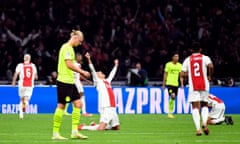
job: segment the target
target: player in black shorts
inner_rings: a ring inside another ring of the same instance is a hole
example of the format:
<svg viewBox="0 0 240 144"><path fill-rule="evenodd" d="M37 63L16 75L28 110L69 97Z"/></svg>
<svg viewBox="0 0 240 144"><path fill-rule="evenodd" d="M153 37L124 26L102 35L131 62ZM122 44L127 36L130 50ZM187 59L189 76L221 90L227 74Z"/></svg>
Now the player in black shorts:
<svg viewBox="0 0 240 144"><path fill-rule="evenodd" d="M67 84L57 81L57 91L58 99L58 103L62 103L64 104L72 102L80 98L80 96L75 85L73 84Z"/></svg>
<svg viewBox="0 0 240 144"><path fill-rule="evenodd" d="M80 96L75 94L76 88L74 84L74 72L77 72L81 74L86 77L90 77L90 73L81 69L81 68L75 66L74 63L76 59L75 58L75 53L73 47L75 47L81 44L83 40L83 35L81 31L75 31L75 30L71 32L70 36L71 36L68 42L64 43L60 49L58 59L58 66L57 87L57 92L58 102L57 107L54 114L53 123L53 135L52 139L57 140L64 140L68 139L60 135L60 129L62 122L62 118L64 114L65 107L67 102L72 102L74 106L73 105L72 118L72 129L71 138L84 139L88 138L88 137L78 132L78 127L80 119L80 113L81 103Z"/></svg>

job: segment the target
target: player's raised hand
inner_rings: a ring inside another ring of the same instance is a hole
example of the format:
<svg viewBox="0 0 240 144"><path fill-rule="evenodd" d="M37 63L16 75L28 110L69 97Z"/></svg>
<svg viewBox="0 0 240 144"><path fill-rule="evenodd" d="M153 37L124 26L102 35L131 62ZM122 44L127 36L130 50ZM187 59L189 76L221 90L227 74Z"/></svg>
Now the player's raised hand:
<svg viewBox="0 0 240 144"><path fill-rule="evenodd" d="M86 52L85 57L86 57L89 64L91 64L92 63L90 53L88 52Z"/></svg>
<svg viewBox="0 0 240 144"><path fill-rule="evenodd" d="M92 58L91 57L89 53L90 52L86 52L85 57L88 59Z"/></svg>
<svg viewBox="0 0 240 144"><path fill-rule="evenodd" d="M114 63L116 66L119 64L119 60L117 59L116 60L115 58Z"/></svg>

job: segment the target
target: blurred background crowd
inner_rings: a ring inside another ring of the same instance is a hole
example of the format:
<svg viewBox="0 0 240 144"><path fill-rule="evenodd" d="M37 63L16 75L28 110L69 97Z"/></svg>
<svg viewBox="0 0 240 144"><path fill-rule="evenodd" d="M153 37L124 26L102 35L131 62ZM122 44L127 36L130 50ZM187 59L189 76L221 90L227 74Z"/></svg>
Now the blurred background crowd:
<svg viewBox="0 0 240 144"><path fill-rule="evenodd" d="M80 29L85 34L85 40L82 46L75 50L83 53L89 50L93 56L97 68L107 73L111 70L114 58L120 59L120 68L115 80L121 80L125 79L129 68L135 67L136 63L140 62L142 67L146 70L149 80L162 80L164 64L171 59L171 52L178 51L180 55L180 63L190 54L191 42L195 40L199 41L204 49L203 53L211 57L215 66L214 78L217 80L227 79L232 78L239 81L240 75L240 0L0 0L0 55L1 59L0 64L0 80L11 80L17 63L22 62L23 54L28 53L32 54L32 61L36 64L39 74L40 80L46 80L53 75L56 75L56 70L58 51L61 45L68 40L71 29Z"/></svg>

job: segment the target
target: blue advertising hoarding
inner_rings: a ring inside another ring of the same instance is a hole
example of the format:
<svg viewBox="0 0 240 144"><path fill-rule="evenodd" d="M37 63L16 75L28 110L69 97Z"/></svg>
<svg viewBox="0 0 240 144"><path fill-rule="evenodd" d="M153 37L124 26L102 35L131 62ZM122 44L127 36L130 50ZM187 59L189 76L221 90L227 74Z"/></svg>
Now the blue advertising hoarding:
<svg viewBox="0 0 240 144"><path fill-rule="evenodd" d="M169 97L166 89L162 91L161 87L113 87L116 99L117 110L119 114L163 114L168 112L168 101ZM53 113L55 109L57 103L56 92L56 86L36 86L33 91L29 107L27 109L27 113L35 114L40 113ZM210 92L223 100L226 106L226 114L240 114L240 88L238 87L228 88L230 87L212 87ZM0 86L0 113L5 114L12 114L20 112L18 106L19 102L18 91L17 87L5 86ZM176 99L174 112L180 114L187 114L191 113L191 106L188 102L187 96L188 92L187 88L183 89L179 88L178 95ZM87 109L88 113L98 113L98 98L96 89L92 86L84 86L85 93Z"/></svg>

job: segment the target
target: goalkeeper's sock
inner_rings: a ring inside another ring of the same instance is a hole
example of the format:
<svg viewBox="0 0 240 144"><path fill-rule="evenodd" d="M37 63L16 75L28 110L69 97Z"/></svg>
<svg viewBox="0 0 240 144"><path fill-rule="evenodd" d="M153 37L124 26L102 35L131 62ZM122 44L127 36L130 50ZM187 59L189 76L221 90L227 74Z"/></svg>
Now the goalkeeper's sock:
<svg viewBox="0 0 240 144"><path fill-rule="evenodd" d="M78 132L78 127L80 120L80 116L81 116L80 112L81 112L80 108L75 108L77 107L73 106L72 117L72 133L74 133Z"/></svg>
<svg viewBox="0 0 240 144"><path fill-rule="evenodd" d="M53 122L53 133L59 133L59 131L62 121L62 119L64 112L65 111L59 108L56 108L54 115Z"/></svg>
<svg viewBox="0 0 240 144"><path fill-rule="evenodd" d="M202 107L201 115L202 117L202 124L203 126L207 126L208 114L208 107L204 106L205 107Z"/></svg>
<svg viewBox="0 0 240 144"><path fill-rule="evenodd" d="M200 116L199 109L195 108L192 110L192 116L196 129L196 130L200 130Z"/></svg>
<svg viewBox="0 0 240 144"><path fill-rule="evenodd" d="M169 104L169 114L172 114L173 113L174 103L175 105L175 100L171 98L170 97Z"/></svg>

